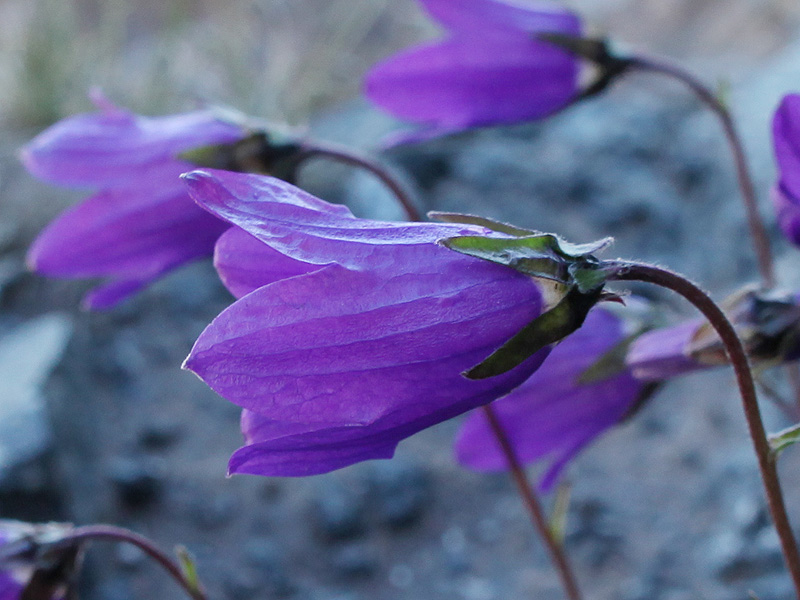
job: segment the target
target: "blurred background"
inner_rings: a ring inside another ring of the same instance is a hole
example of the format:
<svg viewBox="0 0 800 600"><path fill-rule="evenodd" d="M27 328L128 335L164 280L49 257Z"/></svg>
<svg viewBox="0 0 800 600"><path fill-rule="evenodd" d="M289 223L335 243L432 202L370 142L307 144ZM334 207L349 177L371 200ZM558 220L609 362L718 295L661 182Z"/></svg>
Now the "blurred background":
<svg viewBox="0 0 800 600"><path fill-rule="evenodd" d="M91 109L86 91L97 85L115 102L144 114L167 114L214 102L303 128L322 138L368 149L396 125L358 97L361 78L370 64L409 44L438 34L413 0L196 1L0 0L0 518L118 523L152 537L164 547L184 543L199 560L200 574L212 598L332 600L435 598L502 600L562 598L558 583L506 474L476 475L456 466L449 447L458 423L448 422L402 443L397 457L307 479L224 478L228 455L239 446L238 410L178 367L202 328L231 301L208 263L191 264L109 313L82 313L77 306L90 283L46 280L25 271L25 248L45 223L86 194L50 188L23 172L16 155L25 142L57 119ZM609 234L618 238L612 253L664 263L701 281L720 298L755 272L729 155L717 124L686 91L671 82L637 74L606 94L542 123L475 132L393 151L382 157L404 171L423 208L486 214L584 242ZM662 390L639 414L588 449L567 472L573 485L566 543L587 598L634 600L745 600L752 588L761 600L792 598L775 537L771 531L730 372L688 376ZM791 0L576 0L567 3L585 16L590 31L656 55L671 57L726 92L746 140L766 218L771 219L767 198L774 176L768 126L781 95L800 86L800 5ZM113 547L89 554L82 599L181 598L181 592L131 548ZM321 164L307 173L306 186L327 200L348 202L361 216L401 218L389 195L371 177ZM791 449L782 459L791 517L800 524L800 460ZM772 228L785 284L798 285L798 258ZM788 425L769 405L764 408L771 431ZM676 319L690 311L679 302L664 296Z"/></svg>

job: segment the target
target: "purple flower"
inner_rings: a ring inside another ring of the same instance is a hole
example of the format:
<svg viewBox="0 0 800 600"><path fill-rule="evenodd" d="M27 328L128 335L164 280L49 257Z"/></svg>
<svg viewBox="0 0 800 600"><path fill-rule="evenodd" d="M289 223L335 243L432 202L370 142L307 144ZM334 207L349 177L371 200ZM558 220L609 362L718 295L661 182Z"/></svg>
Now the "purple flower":
<svg viewBox="0 0 800 600"><path fill-rule="evenodd" d="M754 289L744 289L723 300L722 306L735 328L753 365L772 366L800 358L800 294L771 290L766 292ZM656 329L643 334L631 344L625 361L634 376L643 381L659 381L700 370L729 364L726 352L718 336L708 323L701 319L693 319L673 326Z"/></svg>
<svg viewBox="0 0 800 600"><path fill-rule="evenodd" d="M239 228L225 234L218 243L215 260L222 279L240 299L217 317L200 336L184 364L222 396L243 407L242 426L246 444L232 456L229 472L291 476L321 473L369 459L391 457L398 443L412 434L507 394L535 371L549 351L541 350L507 373L482 380L469 380L460 373L478 364L542 312L544 305L540 284L512 269L454 252L436 243L440 238L491 233L482 227L452 224L380 222L355 218L346 207L328 204L278 179L210 170L186 174L191 196L204 208Z"/></svg>
<svg viewBox="0 0 800 600"><path fill-rule="evenodd" d="M582 28L577 16L561 7L551 4L522 5L509 0L420 0L430 15L447 30L447 38L406 50L376 65L367 76L364 91L370 100L393 115L420 125L422 129L410 135L397 137L395 143L417 141L477 127L515 123L543 118L564 107L576 97L579 65L575 55L536 38L538 34L549 33L579 36Z"/></svg>
<svg viewBox="0 0 800 600"><path fill-rule="evenodd" d="M674 326L661 328L645 333L632 343L627 355L626 361L634 376L643 381L660 381L699 370L706 366L690 355L690 349L692 340L698 331L703 325L704 321L700 319L693 319Z"/></svg>
<svg viewBox="0 0 800 600"><path fill-rule="evenodd" d="M177 156L182 152L202 146L235 142L245 135L240 126L221 121L212 111L199 111L164 117L142 117L114 106L102 98L95 98L99 112L80 115L61 121L42 133L23 149L22 159L29 171L43 180L66 186L96 188L97 192L80 204L64 212L38 236L28 254L29 267L40 273L59 278L102 278L106 281L87 295L84 301L88 308L98 309L111 307L177 266L212 253L215 241L228 226L192 203L179 179L180 174L195 167Z"/></svg>
<svg viewBox="0 0 800 600"><path fill-rule="evenodd" d="M542 490L550 489L568 462L603 432L620 422L643 397L649 388L624 368L596 377L589 377L590 368L621 343L627 336L620 318L606 309L596 308L589 313L583 326L556 347L538 371L508 395L494 402L492 406L504 428L520 460L524 463L546 461L549 467L540 480ZM468 468L479 471L492 471L508 469L508 463L482 411L474 411L460 429L455 446L458 461Z"/></svg>
<svg viewBox="0 0 800 600"><path fill-rule="evenodd" d="M779 226L788 239L795 245L800 245L800 95L791 94L784 97L773 118L773 141L779 172L779 180L771 192Z"/></svg>

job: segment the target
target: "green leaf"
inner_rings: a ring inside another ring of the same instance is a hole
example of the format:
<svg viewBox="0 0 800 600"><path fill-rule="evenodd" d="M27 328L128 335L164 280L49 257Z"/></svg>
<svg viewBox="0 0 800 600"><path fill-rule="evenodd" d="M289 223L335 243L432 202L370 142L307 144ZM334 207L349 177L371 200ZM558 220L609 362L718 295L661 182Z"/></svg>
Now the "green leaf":
<svg viewBox="0 0 800 600"><path fill-rule="evenodd" d="M484 379L506 373L519 365L540 350L559 341L579 328L583 323L589 310L596 304L602 293L601 288L590 294L585 294L573 287L556 306L540 315L478 365L463 373L465 377L475 380Z"/></svg>
<svg viewBox="0 0 800 600"><path fill-rule="evenodd" d="M796 424L775 434L769 435L769 441L770 447L774 455L777 456L786 448L800 442L800 424Z"/></svg>
<svg viewBox="0 0 800 600"><path fill-rule="evenodd" d="M201 590L196 563L186 547L178 545L175 549L181 569L184 578L191 589L196 592L200 592Z"/></svg>
<svg viewBox="0 0 800 600"><path fill-rule="evenodd" d="M427 213L429 218L444 222L462 224L476 225L484 227L490 230L518 237L534 235L540 232L521 228L508 224L483 217L466 214L446 212L431 211Z"/></svg>

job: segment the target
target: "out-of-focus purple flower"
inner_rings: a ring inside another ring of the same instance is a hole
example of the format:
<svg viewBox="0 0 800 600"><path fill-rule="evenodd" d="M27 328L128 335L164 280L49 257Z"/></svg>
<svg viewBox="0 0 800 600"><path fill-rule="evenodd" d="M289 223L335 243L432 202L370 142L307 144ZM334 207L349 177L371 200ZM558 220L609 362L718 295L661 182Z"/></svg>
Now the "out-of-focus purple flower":
<svg viewBox="0 0 800 600"><path fill-rule="evenodd" d="M21 600L23 592L30 582L37 568L35 547L39 541L52 541L71 528L67 525L57 524L35 525L23 522L0 519L0 600ZM59 580L58 576L69 575L63 572L64 567L70 567L74 559L74 554L64 555L65 564L56 557L52 557L46 567L50 572L41 581L37 590L52 600L62 600L65 596L65 582ZM27 539L37 540L32 546L26 543ZM38 594L37 598L44 596Z"/></svg>
<svg viewBox="0 0 800 600"><path fill-rule="evenodd" d="M660 381L692 372L707 367L700 363L697 359L690 356L690 348L692 339L703 324L703 320L695 319L674 326L661 328L645 333L632 343L627 355L626 361L634 376L643 381Z"/></svg>
<svg viewBox="0 0 800 600"><path fill-rule="evenodd" d="M797 360L800 356L800 294L773 290L765 292L752 289L745 289L724 300L722 305L742 341L752 363L766 366ZM659 381L704 369L729 364L725 350L719 338L709 324L701 319L693 319L673 326L656 329L643 334L632 343L626 358L627 364L634 376L643 381Z"/></svg>
<svg viewBox="0 0 800 600"><path fill-rule="evenodd" d="M231 457L229 472L290 476L322 473L368 459L391 457L400 441L416 432L506 394L530 376L549 352L543 349L506 374L475 381L460 374L479 363L543 311L543 295L538 283L515 270L448 250L436 243L442 238L491 233L482 227L452 224L380 222L355 218L346 207L328 204L278 179L208 170L185 175L192 196L202 207L239 228L220 238L215 260L222 279L240 299L215 319L200 336L185 364L223 397L245 408L241 422L246 444Z"/></svg>
<svg viewBox="0 0 800 600"><path fill-rule="evenodd" d="M62 214L39 234L29 252L27 261L33 270L49 276L65 278L101 278L106 281L86 295L85 306L96 309L111 307L177 266L212 253L214 244L227 225L192 203L178 176L195 166L177 157L183 152L203 146L236 142L246 135L241 126L222 121L213 111L205 110L164 117L142 117L112 105L104 98L95 98L99 112L71 117L54 125L39 135L22 150L22 160L29 171L43 180L64 186L87 187L98 190L94 195Z"/></svg>
<svg viewBox="0 0 800 600"><path fill-rule="evenodd" d="M420 0L425 9L447 30L447 38L406 50L377 64L367 75L364 91L370 100L393 115L420 125L421 129L411 134L397 136L395 143L412 142L477 127L515 123L543 118L567 105L578 93L579 60L569 52L538 39L537 35L547 33L580 36L581 26L578 17L560 6L548 3L522 4L507 0Z"/></svg>
<svg viewBox="0 0 800 600"><path fill-rule="evenodd" d="M621 319L607 309L595 308L589 313L583 326L556 347L538 371L508 395L494 402L492 406L522 463L546 461L549 467L540 480L540 487L545 491L550 489L568 462L597 437L622 420L648 389L646 385L632 376L630 370L625 368L585 381L589 369L608 353L624 341L627 335ZM507 470L508 464L483 411L474 411L460 429L455 446L458 461L468 468L479 471Z"/></svg>
<svg viewBox="0 0 800 600"><path fill-rule="evenodd" d="M774 116L772 130L774 147L779 173L779 179L772 191L772 199L777 215L778 224L786 237L795 245L800 245L800 94L791 94L784 97Z"/></svg>

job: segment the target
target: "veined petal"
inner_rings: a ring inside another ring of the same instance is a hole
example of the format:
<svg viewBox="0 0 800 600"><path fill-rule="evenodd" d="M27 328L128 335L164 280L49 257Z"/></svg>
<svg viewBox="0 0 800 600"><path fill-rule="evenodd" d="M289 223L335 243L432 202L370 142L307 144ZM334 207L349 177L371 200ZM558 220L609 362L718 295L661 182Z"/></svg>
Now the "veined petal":
<svg viewBox="0 0 800 600"><path fill-rule="evenodd" d="M409 49L379 63L370 71L365 82L365 93L370 100L397 117L438 129L455 131L480 126L511 123L542 118L563 107L575 96L577 88L578 64L575 58L564 51L549 44L530 38L519 39L514 37L476 39L471 36L456 36L449 39Z"/></svg>
<svg viewBox="0 0 800 600"><path fill-rule="evenodd" d="M213 111L206 110L161 117L143 117L119 108L107 107L100 112L79 115L60 121L37 136L22 151L22 160L29 171L40 179L63 185L99 187L126 186L140 182L145 175L142 170L158 169L159 165L186 150L199 146L232 142L243 137L242 127L221 121Z"/></svg>
<svg viewBox="0 0 800 600"><path fill-rule="evenodd" d="M548 2L523 2L492 0L419 0L430 16L453 32L470 32L477 36L482 36L497 30L505 34L519 33L528 35L539 32L555 32L578 36L581 31L581 24L577 15L557 4Z"/></svg>
<svg viewBox="0 0 800 600"><path fill-rule="evenodd" d="M281 253L297 260L318 265L338 264L349 269L391 273L416 272L420 269L436 269L444 262L455 260L454 252L436 245L437 240L448 237L488 232L484 228L442 223L408 223L376 221L354 217L346 207L327 203L286 182L271 177L212 170L190 172L183 176L195 201L211 213L237 226Z"/></svg>
<svg viewBox="0 0 800 600"><path fill-rule="evenodd" d="M320 269L320 265L311 264L293 259L281 253L239 228L233 226L217 240L214 252L214 265L223 283L235 298L239 298L261 287L270 283Z"/></svg>
<svg viewBox="0 0 800 600"><path fill-rule="evenodd" d="M468 381L460 373L478 363L541 312L541 295L535 283L509 269L463 256L460 270L454 262L443 263L441 272L427 265L423 273L391 275L352 271L333 265L315 272L279 281L250 293L223 312L201 335L184 365L224 397L271 420L308 423L371 424L382 417L410 421L457 405L466 408L486 403L524 380L536 367L545 353L540 353L507 374L481 381Z"/></svg>
<svg viewBox="0 0 800 600"><path fill-rule="evenodd" d="M625 335L619 318L604 309L594 309L589 314L582 328L560 343L546 360L542 368L512 392L491 405L509 437L520 460L526 463L547 459L551 467L540 483L545 490L556 480L560 472L579 451L608 428L619 422L640 396L644 387L627 371L597 382L582 384L578 380L582 373L622 340ZM508 469L507 461L483 413L475 410L465 422L459 433L455 448L459 463L476 470L487 471Z"/></svg>
<svg viewBox="0 0 800 600"><path fill-rule="evenodd" d="M171 178L139 182L135 187L104 190L66 211L46 227L34 242L29 252L28 263L38 272L57 277L140 276L162 271L164 266L199 256L210 255L215 241L228 226L193 204L175 173Z"/></svg>

